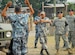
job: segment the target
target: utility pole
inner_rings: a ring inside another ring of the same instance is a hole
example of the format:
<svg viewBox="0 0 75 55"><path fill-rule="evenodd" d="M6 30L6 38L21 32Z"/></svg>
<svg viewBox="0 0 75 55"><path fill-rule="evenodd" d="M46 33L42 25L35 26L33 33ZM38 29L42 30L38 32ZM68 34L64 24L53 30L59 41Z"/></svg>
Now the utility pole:
<svg viewBox="0 0 75 55"><path fill-rule="evenodd" d="M65 12L64 12L66 16L67 14L67 9L68 7L67 6L69 5L64 3L64 6L65 10L64 8Z"/></svg>
<svg viewBox="0 0 75 55"><path fill-rule="evenodd" d="M0 9L1 7L1 0L0 2Z"/></svg>
<svg viewBox="0 0 75 55"><path fill-rule="evenodd" d="M54 0L54 17L56 17L56 0Z"/></svg>
<svg viewBox="0 0 75 55"><path fill-rule="evenodd" d="M42 2L42 11L44 11L44 2Z"/></svg>
<svg viewBox="0 0 75 55"><path fill-rule="evenodd" d="M1 8L2 4L1 6L2 0L0 0L0 10L1 12Z"/></svg>
<svg viewBox="0 0 75 55"><path fill-rule="evenodd" d="M64 8L65 12L65 15L67 15L68 4L65 2L68 0L64 0L63 2L64 6L65 10Z"/></svg>
<svg viewBox="0 0 75 55"><path fill-rule="evenodd" d="M65 6L66 10L65 8L66 12L65 15L67 15L68 4L65 4L66 8Z"/></svg>

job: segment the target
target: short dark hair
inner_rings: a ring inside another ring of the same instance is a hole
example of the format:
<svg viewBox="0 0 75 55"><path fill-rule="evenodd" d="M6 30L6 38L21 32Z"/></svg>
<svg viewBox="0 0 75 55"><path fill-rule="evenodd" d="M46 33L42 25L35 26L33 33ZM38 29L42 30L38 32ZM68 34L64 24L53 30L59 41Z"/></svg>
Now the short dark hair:
<svg viewBox="0 0 75 55"><path fill-rule="evenodd" d="M21 6L16 5L15 8L15 12L20 12L21 10Z"/></svg>
<svg viewBox="0 0 75 55"><path fill-rule="evenodd" d="M73 9L69 9L69 13L71 11L75 11Z"/></svg>

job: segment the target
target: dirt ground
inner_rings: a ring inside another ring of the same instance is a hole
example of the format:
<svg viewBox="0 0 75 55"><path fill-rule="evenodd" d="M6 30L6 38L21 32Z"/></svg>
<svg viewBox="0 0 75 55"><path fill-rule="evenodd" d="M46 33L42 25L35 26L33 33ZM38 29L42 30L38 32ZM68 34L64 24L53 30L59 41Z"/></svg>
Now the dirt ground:
<svg viewBox="0 0 75 55"><path fill-rule="evenodd" d="M40 55L40 51L41 47L40 41L38 41L37 48L35 50L34 46L35 34L35 28L32 29L34 30L30 32L28 40L28 54L26 55ZM55 47L55 41L54 36L48 36L47 39L48 39L47 42L48 50L50 54L51 55L55 55L56 52ZM62 49L63 43L62 39L61 38L60 45L60 55L68 55L68 52L66 51L64 51L63 47ZM6 55L4 52L0 51L0 55ZM75 51L73 51L74 54L72 55L75 55ZM46 55L45 51L44 54ZM34 24L34 26L35 26L35 25ZM52 28L52 30L53 30L53 29ZM52 31L51 30L51 32L52 32Z"/></svg>
<svg viewBox="0 0 75 55"><path fill-rule="evenodd" d="M40 55L39 52L40 54L40 50L41 46L39 42L38 41L38 46L37 44L38 48L35 49L34 46L34 37L29 37L28 50L28 55ZM55 43L54 36L50 36L46 38L48 38L48 43L47 44L49 53L52 55L55 55L56 52L55 47ZM64 48L62 48L63 44L63 42L61 38L60 45L60 55L69 55L67 51L66 52ZM74 50L72 55L75 55L75 50ZM44 54L46 55L45 51Z"/></svg>
<svg viewBox="0 0 75 55"><path fill-rule="evenodd" d="M36 50L34 47L34 41L35 37L29 37L28 44L28 54L26 55L40 55L40 50L41 46L38 40L38 44ZM55 45L54 36L50 36L46 38L48 38L48 43L47 44L49 53L52 55L55 55L56 50L55 49ZM67 51L64 51L63 47L62 49L63 43L62 39L61 38L60 45L60 55L68 55ZM0 51L0 55L6 55L4 52ZM73 52L73 55L75 55L75 49ZM45 51L44 54L46 55Z"/></svg>

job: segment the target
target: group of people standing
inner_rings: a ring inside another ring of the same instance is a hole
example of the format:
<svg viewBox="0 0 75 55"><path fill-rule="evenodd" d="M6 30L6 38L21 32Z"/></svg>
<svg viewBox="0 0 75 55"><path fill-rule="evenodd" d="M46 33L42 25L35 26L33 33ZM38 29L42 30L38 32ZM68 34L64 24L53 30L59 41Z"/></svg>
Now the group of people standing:
<svg viewBox="0 0 75 55"><path fill-rule="evenodd" d="M49 23L51 27L52 26L55 26L55 45L57 52L56 50L56 55L60 54L59 53L59 48L60 38L61 36L64 42L64 46L62 47L65 47L70 55L71 53L72 55L72 51L69 45L71 42L72 44L72 48L74 48L75 46L75 34L74 36L75 28L75 17L74 12L71 8L69 11L69 15L68 15L65 17L63 17L63 13L64 12L60 11L57 13L57 17L54 18L54 20L50 20L47 16L46 18L46 13L43 11L38 11L38 17L37 15L34 19L34 23L36 24L35 28L36 26L35 31L36 29L35 41L34 48L37 48L37 42L39 37L40 41L42 47L41 48L40 55L44 55L43 52L45 50L47 54L48 55L50 55L49 51L48 53L47 44L47 39L46 35L47 37L46 33L47 29L46 31L46 24ZM11 23L13 29L12 34L12 44L11 42L12 48L11 46L12 50L11 53L12 51L13 55L27 55L27 47L28 33L29 33L28 30L29 29L28 24L28 20L29 16L34 14L34 11L31 5L30 4L29 0L25 0L25 2L24 0L25 4L29 7L30 11L31 12L23 14L21 11L21 7L17 5L16 7L15 5L15 14L11 15L7 15L6 12L8 8L12 5L12 2L11 1L7 3L6 7L4 8L2 12L2 16L6 19L9 19Z"/></svg>
<svg viewBox="0 0 75 55"><path fill-rule="evenodd" d="M36 29L35 27L36 32L35 39L35 43L34 48L37 48L37 42L39 37L40 41L41 41L40 37L41 39L42 34L43 35L43 39L42 39L44 41L44 45L46 43L47 45L47 40L46 35L47 37L46 33L46 29L45 31L46 27L47 22L48 24L49 22L50 26L54 26L55 28L55 45L57 52L56 50L56 55L59 55L59 50L60 52L59 48L60 38L62 37L64 43L63 48L67 48L66 49L70 55L71 54L74 52L71 50L75 48L75 34L74 36L75 30L75 18L74 11L75 10L71 9L67 12L69 12L69 15L66 15L64 18L64 15L62 11L58 11L57 13L57 17L54 18L54 20L51 20L47 17L46 16L45 12L38 12L38 17L37 15L34 19L34 23L36 24ZM40 54L43 55L43 51L41 51ZM46 45L45 46L43 45L45 48ZM69 46L72 45L72 47ZM43 31L38 31L41 30ZM47 53L47 55L48 55L48 54ZM43 48L43 49L44 49L44 48Z"/></svg>
<svg viewBox="0 0 75 55"><path fill-rule="evenodd" d="M47 42L47 38L46 35L47 37L46 32L46 23L50 23L51 22L47 16L46 18L46 15L44 11L40 12L39 10L38 12L38 17L37 15L34 19L34 23L36 24L35 31L36 29L36 33L35 38L36 36L35 40L35 44L34 48L37 48L37 42L39 38L40 40L40 42L42 46L41 49L40 54L43 55L43 50L45 50L47 54L48 55L49 55L49 53L47 49L47 44L46 46Z"/></svg>

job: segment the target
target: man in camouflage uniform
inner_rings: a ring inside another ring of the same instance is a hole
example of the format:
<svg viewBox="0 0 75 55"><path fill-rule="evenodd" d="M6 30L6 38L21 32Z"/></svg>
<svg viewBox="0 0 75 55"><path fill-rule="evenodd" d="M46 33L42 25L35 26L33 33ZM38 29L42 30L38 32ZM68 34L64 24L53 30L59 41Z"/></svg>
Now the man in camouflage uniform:
<svg viewBox="0 0 75 55"><path fill-rule="evenodd" d="M63 17L63 14L60 10L58 13L58 17L55 18L53 22L53 26L55 26L55 41L56 45L55 43L56 51L57 49L56 55L59 55L59 48L60 38L61 36L63 40L66 44L66 47L68 51L68 53L72 54L71 53L73 52L70 51L68 39L69 27L68 23L66 19L66 18Z"/></svg>
<svg viewBox="0 0 75 55"><path fill-rule="evenodd" d="M36 26L35 27L35 44L34 48L37 48L37 44L39 37L38 31L39 27L39 23L38 22L40 19L40 11L38 11L38 17L37 15L34 19L34 22Z"/></svg>
<svg viewBox="0 0 75 55"><path fill-rule="evenodd" d="M70 9L69 11L69 15L66 16L67 21L68 19L69 29L70 27L69 36L69 43L73 42L72 43L72 48L74 48L75 46L75 17L73 9ZM64 46L67 47L65 45L66 43L64 41Z"/></svg>
<svg viewBox="0 0 75 55"><path fill-rule="evenodd" d="M26 55L27 51L27 49L26 46L27 48L26 43L26 36L25 38L26 33L25 30L27 29L25 29L27 21L27 15L21 13L21 7L19 6L15 6L15 13L17 14L10 16L12 15L7 15L6 12L8 8L12 5L12 4L11 0L10 2L8 2L6 6L3 10L2 12L2 16L6 18L7 19L8 17L10 21L13 29L13 32L11 32L15 35L12 36L13 40L13 45L12 50L13 48L13 54L16 55ZM32 15L34 12L33 8L31 7L29 1L27 0L25 0L25 2L28 6L30 10L30 14L28 15Z"/></svg>
<svg viewBox="0 0 75 55"><path fill-rule="evenodd" d="M46 23L50 23L50 22L49 18L45 17L45 13L46 12L42 11L40 16L40 20L38 21L39 25L38 33L40 38L40 42L42 45L40 54L43 55L43 50L45 50L47 54L48 55L49 55L49 53L47 49L47 46L45 41L46 35L46 30L45 32L46 27Z"/></svg>

